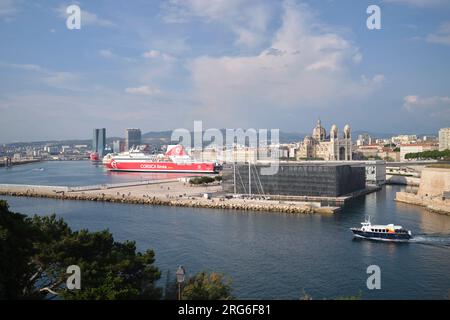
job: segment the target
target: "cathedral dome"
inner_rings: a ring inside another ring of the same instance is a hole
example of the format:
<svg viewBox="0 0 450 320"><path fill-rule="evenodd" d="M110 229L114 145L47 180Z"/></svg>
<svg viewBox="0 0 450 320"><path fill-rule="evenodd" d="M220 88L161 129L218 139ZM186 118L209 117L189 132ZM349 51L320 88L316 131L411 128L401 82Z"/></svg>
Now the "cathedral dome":
<svg viewBox="0 0 450 320"><path fill-rule="evenodd" d="M320 119L319 119L316 126L313 130L313 135L312 133L313 138L319 141L322 141L326 139L326 130L321 126L321 122Z"/></svg>

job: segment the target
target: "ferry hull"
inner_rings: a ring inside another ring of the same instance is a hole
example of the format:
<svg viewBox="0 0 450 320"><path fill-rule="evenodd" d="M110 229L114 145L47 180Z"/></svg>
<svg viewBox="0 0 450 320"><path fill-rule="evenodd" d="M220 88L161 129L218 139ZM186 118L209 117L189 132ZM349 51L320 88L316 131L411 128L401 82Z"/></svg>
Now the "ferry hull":
<svg viewBox="0 0 450 320"><path fill-rule="evenodd" d="M213 163L190 163L186 164L171 162L124 162L113 160L105 166L111 171L141 172L164 172L187 173L217 173L219 168Z"/></svg>

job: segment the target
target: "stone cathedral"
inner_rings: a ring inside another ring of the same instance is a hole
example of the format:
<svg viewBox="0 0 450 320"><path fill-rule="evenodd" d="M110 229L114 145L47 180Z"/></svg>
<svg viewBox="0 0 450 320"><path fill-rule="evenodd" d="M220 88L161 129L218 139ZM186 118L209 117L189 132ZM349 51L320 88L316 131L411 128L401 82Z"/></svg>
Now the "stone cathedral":
<svg viewBox="0 0 450 320"><path fill-rule="evenodd" d="M322 127L320 119L319 119L316 126L313 130L312 136L307 135L301 143L300 141L296 154L297 161L307 158L320 158L327 161L346 160L352 160L352 143L350 129L350 125L345 125L342 136L339 138L337 126L333 125L331 128L329 136L327 136L326 130Z"/></svg>

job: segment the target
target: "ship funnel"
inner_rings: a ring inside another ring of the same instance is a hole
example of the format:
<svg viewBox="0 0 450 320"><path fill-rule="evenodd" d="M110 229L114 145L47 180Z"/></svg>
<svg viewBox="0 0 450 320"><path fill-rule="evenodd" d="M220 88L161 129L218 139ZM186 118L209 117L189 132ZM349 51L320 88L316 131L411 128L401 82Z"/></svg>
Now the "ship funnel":
<svg viewBox="0 0 450 320"><path fill-rule="evenodd" d="M165 154L167 156L185 156L187 155L182 145L169 145Z"/></svg>

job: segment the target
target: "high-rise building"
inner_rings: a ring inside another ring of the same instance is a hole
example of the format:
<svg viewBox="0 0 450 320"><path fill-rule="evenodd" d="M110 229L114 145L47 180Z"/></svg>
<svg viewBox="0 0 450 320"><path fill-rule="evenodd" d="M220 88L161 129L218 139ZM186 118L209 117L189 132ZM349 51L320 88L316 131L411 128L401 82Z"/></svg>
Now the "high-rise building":
<svg viewBox="0 0 450 320"><path fill-rule="evenodd" d="M358 135L358 138L356 142L357 146L362 146L371 145L372 141L371 137L367 133Z"/></svg>
<svg viewBox="0 0 450 320"><path fill-rule="evenodd" d="M114 153L120 153L125 151L125 144L123 140L115 140L117 141L113 141L113 148L112 148Z"/></svg>
<svg viewBox="0 0 450 320"><path fill-rule="evenodd" d="M125 142L125 148L126 150L130 150L132 147L136 147L140 145L141 145L141 130L139 129L133 129L129 128L131 129L126 129Z"/></svg>
<svg viewBox="0 0 450 320"><path fill-rule="evenodd" d="M443 128L439 130L439 151L443 151L447 149L450 149L450 128Z"/></svg>
<svg viewBox="0 0 450 320"><path fill-rule="evenodd" d="M98 153L99 157L103 157L105 155L106 139L106 131L105 127L100 129L95 129L93 130L93 134L92 151Z"/></svg>

